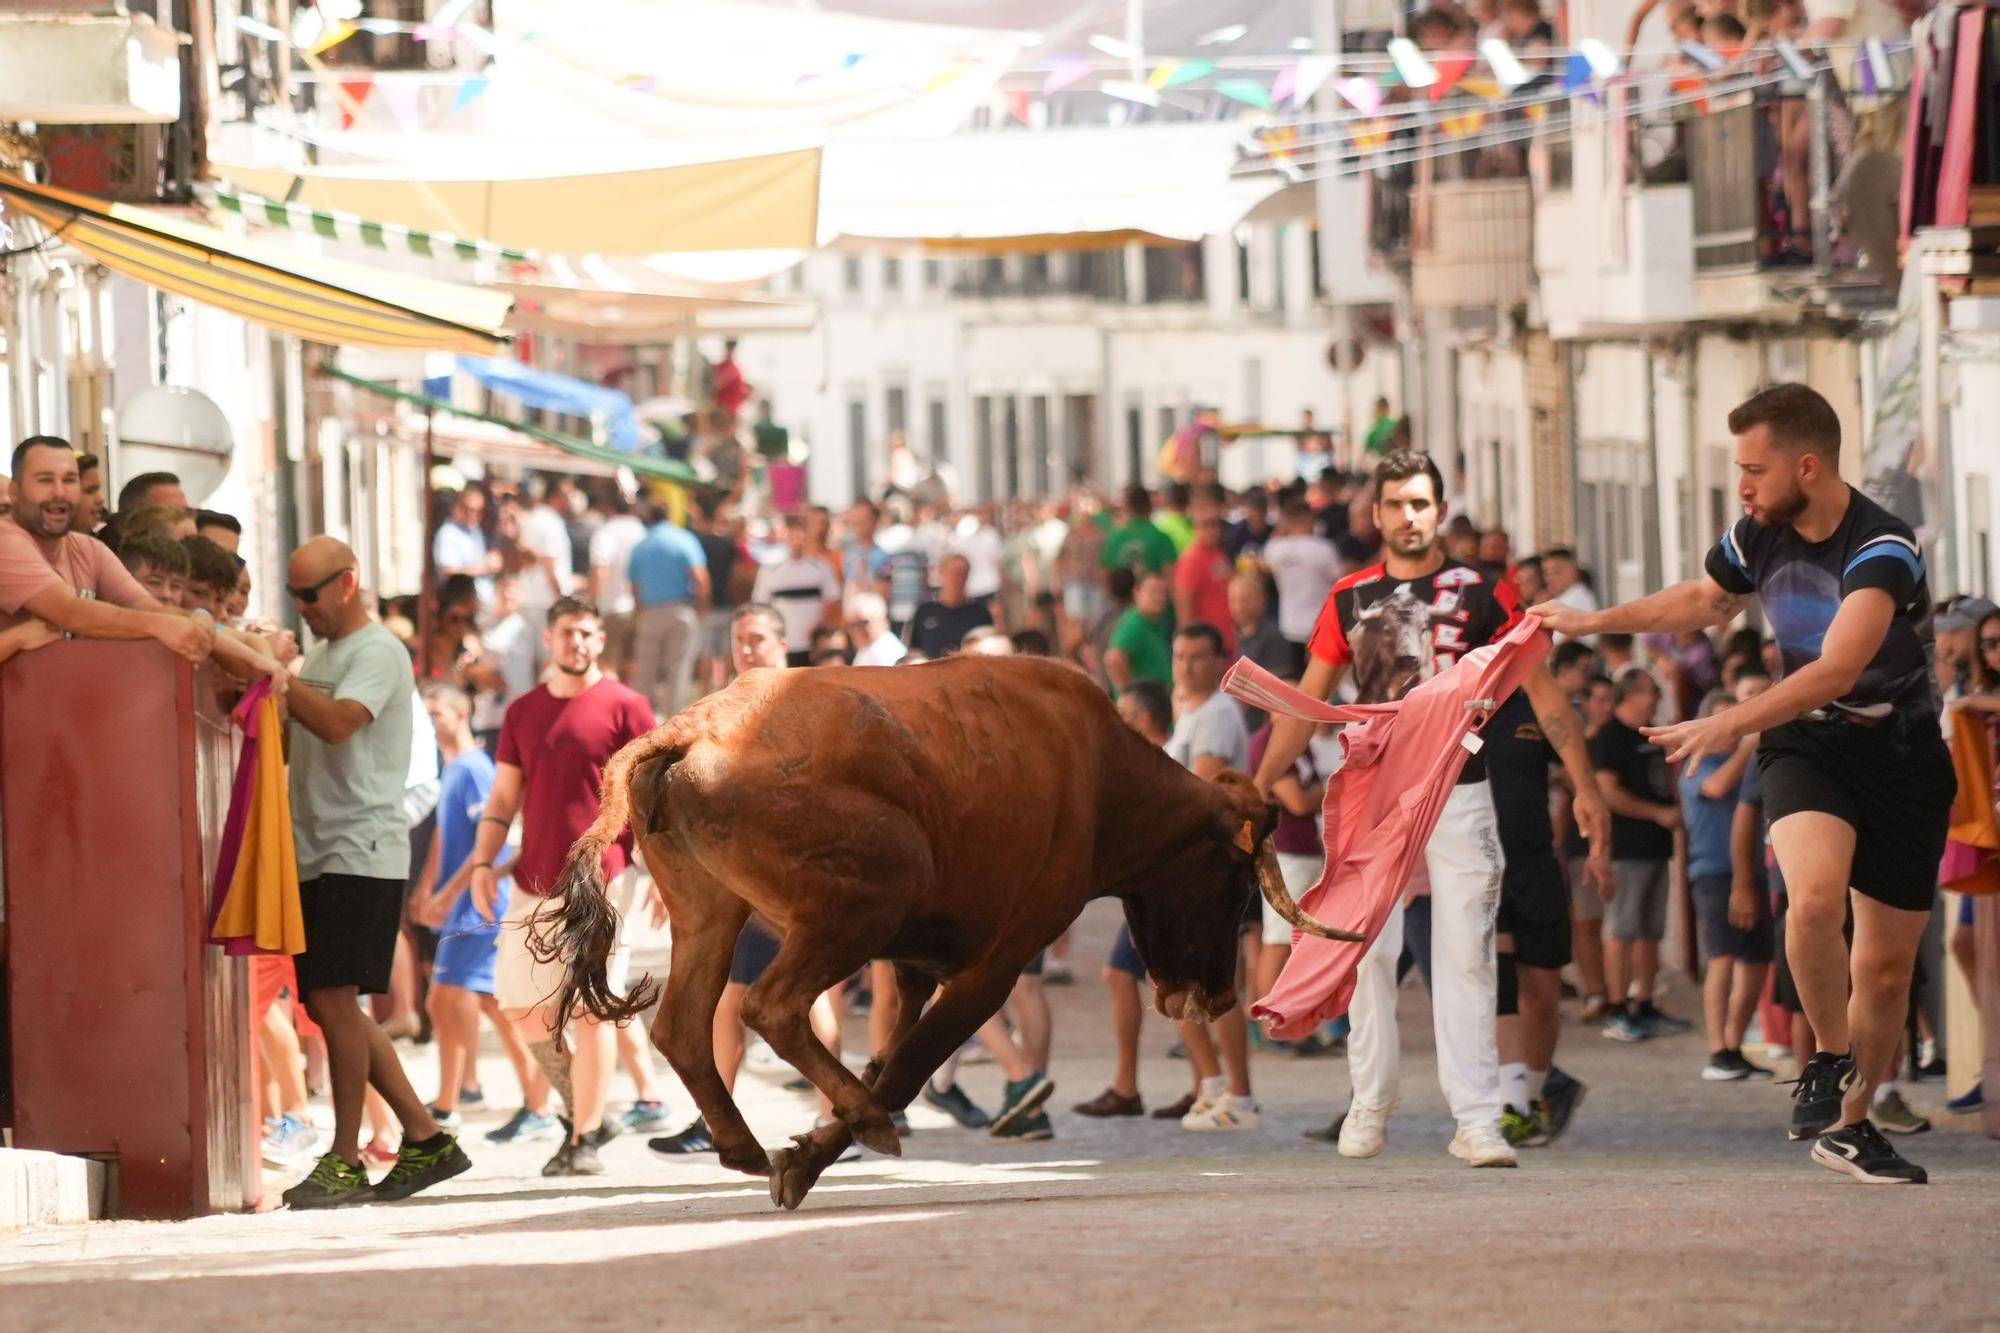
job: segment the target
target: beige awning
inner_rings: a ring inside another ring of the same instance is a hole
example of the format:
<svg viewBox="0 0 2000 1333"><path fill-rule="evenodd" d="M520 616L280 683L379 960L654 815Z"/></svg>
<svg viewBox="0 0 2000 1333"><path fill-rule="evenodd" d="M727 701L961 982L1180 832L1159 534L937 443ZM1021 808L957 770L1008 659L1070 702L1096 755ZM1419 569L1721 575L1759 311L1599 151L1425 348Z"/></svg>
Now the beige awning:
<svg viewBox="0 0 2000 1333"><path fill-rule="evenodd" d="M514 330L572 337L600 344L644 344L688 337L810 332L819 317L814 303L769 297L684 290L648 290L506 281L494 285L513 296L516 304L508 325Z"/></svg>
<svg viewBox="0 0 2000 1333"><path fill-rule="evenodd" d="M357 170L300 172L217 163L213 171L239 188L271 198L423 230L484 239L512 248L560 253L643 254L772 248L809 248L815 243L821 150L808 148L753 157L674 164L640 170L513 179L409 179Z"/></svg>

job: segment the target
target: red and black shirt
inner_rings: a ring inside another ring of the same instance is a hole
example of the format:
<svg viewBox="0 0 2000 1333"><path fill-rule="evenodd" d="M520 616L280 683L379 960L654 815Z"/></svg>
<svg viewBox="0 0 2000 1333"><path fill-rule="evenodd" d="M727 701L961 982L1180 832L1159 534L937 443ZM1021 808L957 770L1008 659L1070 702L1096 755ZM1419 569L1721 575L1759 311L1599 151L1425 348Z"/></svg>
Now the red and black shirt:
<svg viewBox="0 0 2000 1333"><path fill-rule="evenodd" d="M1427 577L1392 579L1379 561L1336 582L1324 604L1309 641L1310 654L1323 662L1352 668L1359 703L1398 701L1416 684L1455 664L1466 653L1503 637L1525 613L1513 583L1470 565L1447 559ZM1486 770L1476 757L1467 764L1460 781L1482 780Z"/></svg>

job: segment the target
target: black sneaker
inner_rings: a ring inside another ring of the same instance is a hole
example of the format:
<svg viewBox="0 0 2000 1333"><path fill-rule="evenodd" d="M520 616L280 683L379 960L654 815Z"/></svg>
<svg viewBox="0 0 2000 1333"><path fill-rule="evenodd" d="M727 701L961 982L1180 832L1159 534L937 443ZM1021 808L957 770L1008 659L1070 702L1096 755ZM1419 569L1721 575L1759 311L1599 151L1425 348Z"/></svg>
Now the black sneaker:
<svg viewBox="0 0 2000 1333"><path fill-rule="evenodd" d="M595 1146L587 1137L581 1142L564 1142L542 1169L543 1177L592 1176L603 1174L604 1168L598 1157Z"/></svg>
<svg viewBox="0 0 2000 1333"><path fill-rule="evenodd" d="M1744 1055L1740 1047L1731 1052L1738 1067L1745 1071L1746 1078L1769 1079L1774 1078L1774 1071L1749 1061Z"/></svg>
<svg viewBox="0 0 2000 1333"><path fill-rule="evenodd" d="M1790 1141L1800 1141L1824 1134L1839 1122L1845 1093L1852 1087L1857 1077L1851 1054L1838 1055L1828 1052L1817 1052L1804 1066L1798 1079L1792 1081L1794 1103L1789 1134Z"/></svg>
<svg viewBox="0 0 2000 1333"><path fill-rule="evenodd" d="M1704 1081L1715 1082L1738 1082L1750 1078L1750 1068L1747 1062L1734 1050L1724 1049L1713 1051L1701 1074Z"/></svg>
<svg viewBox="0 0 2000 1333"><path fill-rule="evenodd" d="M1552 1066L1545 1082L1539 1105L1542 1115L1542 1125L1538 1143L1530 1146L1546 1146L1556 1141L1565 1131L1573 1116L1584 1100L1586 1085L1559 1068Z"/></svg>
<svg viewBox="0 0 2000 1333"><path fill-rule="evenodd" d="M1924 1169L1904 1159L1868 1118L1855 1124L1820 1135L1811 1149L1813 1159L1830 1169L1847 1174L1864 1183L1927 1183L1927 1174Z"/></svg>
<svg viewBox="0 0 2000 1333"><path fill-rule="evenodd" d="M1045 1111L1038 1110L1033 1113L1018 1120L1013 1133L1003 1136L1025 1141L1045 1141L1053 1138L1053 1130L1051 1121Z"/></svg>
<svg viewBox="0 0 2000 1333"><path fill-rule="evenodd" d="M338 1207L373 1200L374 1194L365 1169L348 1163L330 1150L321 1156L307 1178L283 1193L282 1200L289 1207L296 1210Z"/></svg>
<svg viewBox="0 0 2000 1333"><path fill-rule="evenodd" d="M1304 1131L1301 1136L1305 1141L1333 1145L1337 1145L1345 1117L1345 1111L1334 1116L1330 1124L1323 1128Z"/></svg>
<svg viewBox="0 0 2000 1333"><path fill-rule="evenodd" d="M454 1137L441 1131L438 1135L420 1145L406 1142L401 1146L395 1163L381 1181L373 1187L374 1199L379 1202L391 1202L401 1200L469 1170L472 1164Z"/></svg>
<svg viewBox="0 0 2000 1333"><path fill-rule="evenodd" d="M517 1141L528 1142L566 1136L557 1117L547 1113L537 1113L523 1106L505 1124L485 1134L486 1141L495 1144L505 1144Z"/></svg>
<svg viewBox="0 0 2000 1333"><path fill-rule="evenodd" d="M647 1146L652 1152L667 1156L681 1156L715 1152L716 1148L704 1118L698 1116L691 1124L676 1134L649 1139Z"/></svg>
<svg viewBox="0 0 2000 1333"><path fill-rule="evenodd" d="M961 1127L969 1129L984 1129L991 1125L991 1117L973 1102L955 1082L941 1093L927 1082L922 1093L924 1103L945 1112Z"/></svg>

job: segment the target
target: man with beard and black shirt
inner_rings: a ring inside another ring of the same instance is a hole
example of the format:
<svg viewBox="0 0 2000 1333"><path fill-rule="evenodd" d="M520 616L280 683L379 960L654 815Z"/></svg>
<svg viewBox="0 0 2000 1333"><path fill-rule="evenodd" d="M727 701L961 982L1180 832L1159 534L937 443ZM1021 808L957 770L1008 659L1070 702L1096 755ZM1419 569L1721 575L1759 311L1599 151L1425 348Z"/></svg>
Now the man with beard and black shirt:
<svg viewBox="0 0 2000 1333"><path fill-rule="evenodd" d="M1337 582L1320 613L1300 689L1316 699L1327 699L1351 663L1362 703L1389 701L1509 631L1523 613L1512 585L1447 557L1439 546L1439 525L1445 516L1440 473L1429 455L1397 449L1375 469L1372 521L1384 536L1383 559ZM1495 1042L1497 978L1493 939L1503 871L1493 798L1478 756L1468 761L1425 849L1431 887L1434 1020L1440 1080L1458 1128L1449 1150L1472 1167L1514 1166L1517 1155L1500 1130L1502 1106ZM1403 914L1394 911L1358 968L1349 1055L1355 1095L1337 1139L1342 1156L1371 1157L1382 1151L1386 1121L1397 1103L1396 965L1403 945ZM1546 670L1538 667L1523 684L1542 728L1582 790L1578 819L1601 842L1609 820L1594 791L1580 724ZM1266 793L1307 747L1314 725L1290 717L1278 719L1255 780Z"/></svg>
<svg viewBox="0 0 2000 1333"><path fill-rule="evenodd" d="M1795 1089L1790 1138L1814 1138L1813 1160L1868 1183L1923 1183L1928 1176L1896 1151L1868 1117L1874 1086L1891 1074L1901 1039L1916 954L1927 925L1957 783L1940 732L1925 557L1909 526L1841 480L1839 417L1823 397L1804 385L1780 384L1757 393L1730 414L1744 515L1726 531L1706 559L1704 574L1636 602L1591 613L1549 602L1532 610L1553 630L1573 635L1685 631L1727 623L1755 594L1770 620L1785 667L1782 681L1756 698L1701 719L1644 730L1675 762L1726 752L1748 733L1760 733L1758 764L1771 841L1789 894L1785 953L1817 1045ZM1852 957L1842 931L1852 910Z"/></svg>

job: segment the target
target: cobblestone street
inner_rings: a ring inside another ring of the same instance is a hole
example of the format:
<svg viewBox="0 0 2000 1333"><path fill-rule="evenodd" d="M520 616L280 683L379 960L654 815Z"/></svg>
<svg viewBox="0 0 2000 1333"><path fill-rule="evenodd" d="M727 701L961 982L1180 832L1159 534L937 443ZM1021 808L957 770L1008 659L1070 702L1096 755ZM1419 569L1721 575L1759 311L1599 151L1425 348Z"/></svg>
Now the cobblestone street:
<svg viewBox="0 0 2000 1333"><path fill-rule="evenodd" d="M1922 1085L1910 1098L1938 1127L1903 1144L1936 1182L1927 1188L1867 1189L1820 1169L1784 1137L1784 1088L1702 1083L1698 1035L1626 1047L1570 1022L1558 1060L1590 1086L1569 1135L1512 1171L1468 1171L1444 1153L1450 1126L1434 1081L1422 991L1404 989L1405 1099L1381 1158L1353 1163L1299 1137L1347 1098L1343 1061L1262 1056L1254 1070L1266 1123L1255 1133L1202 1136L1157 1121L1090 1122L1066 1110L1104 1084L1109 1024L1094 972L1115 923L1115 908L1094 904L1078 932L1079 984L1056 989L1055 1140L1015 1145L961 1130L919 1106L902 1161L873 1158L833 1169L798 1214L775 1212L761 1182L653 1156L634 1132L605 1149L606 1175L582 1185L543 1180L544 1143L495 1148L480 1137L510 1111L506 1063L490 1051L483 1070L494 1100L466 1123L474 1171L410 1203L323 1213L220 1217L182 1224L106 1223L28 1233L0 1245L0 1304L10 1328L181 1327L280 1321L287 1327L1054 1327L1687 1327L1993 1328L2000 1317L1992 1234L2000 1148L1940 1112L1941 1085ZM809 1122L806 1099L748 1072L738 1090L767 1145ZM1149 1017L1142 1080L1149 1105L1179 1095L1187 1067L1165 1057L1169 1026ZM976 1100L996 1101L998 1074L987 1064L961 1074ZM411 1057L419 1088L433 1085L428 1049ZM675 1128L691 1104L669 1078ZM1681 989L1668 1004L1687 1013L1693 998Z"/></svg>

